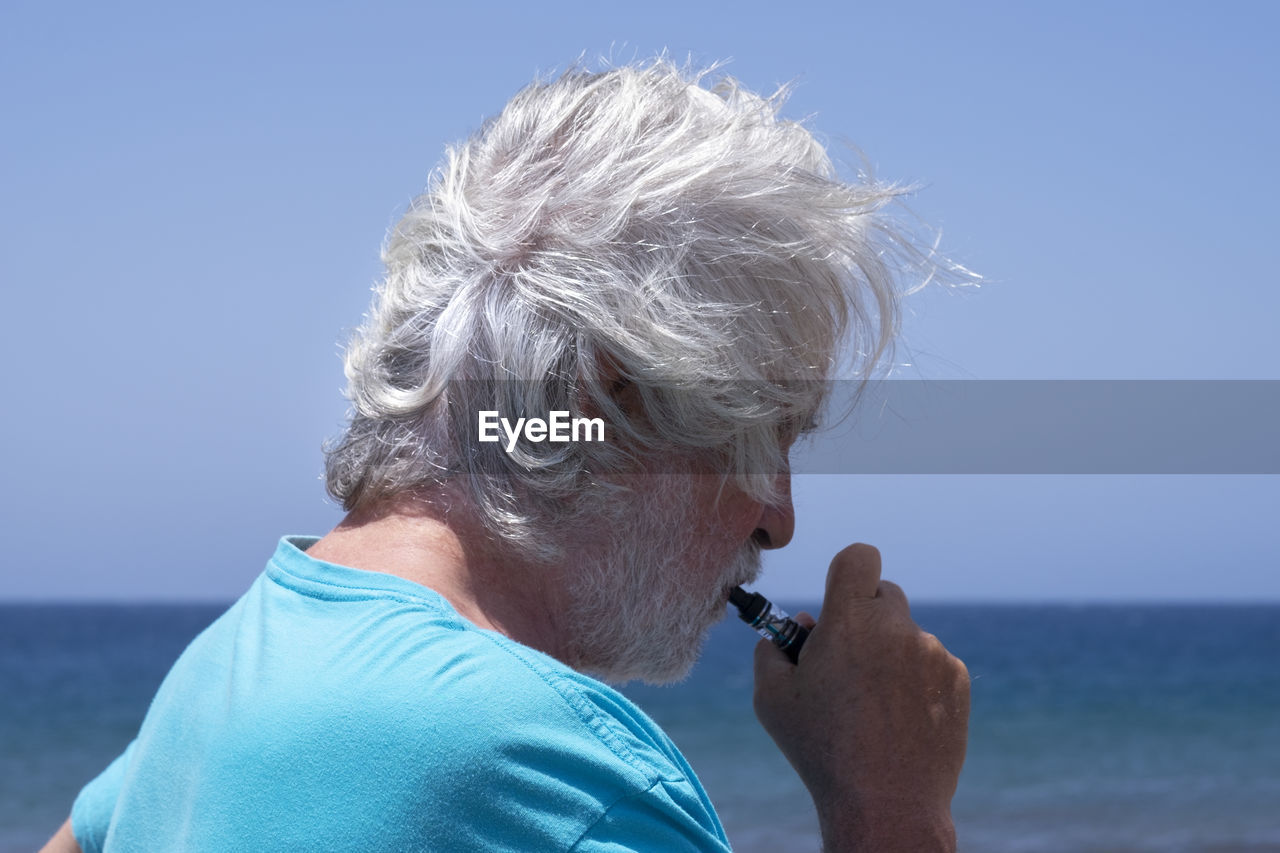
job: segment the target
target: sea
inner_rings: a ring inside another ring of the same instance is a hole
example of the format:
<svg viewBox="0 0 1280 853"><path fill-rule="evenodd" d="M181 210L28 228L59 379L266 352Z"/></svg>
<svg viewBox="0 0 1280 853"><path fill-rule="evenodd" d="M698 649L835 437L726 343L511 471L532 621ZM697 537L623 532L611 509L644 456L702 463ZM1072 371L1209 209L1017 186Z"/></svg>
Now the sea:
<svg viewBox="0 0 1280 853"><path fill-rule="evenodd" d="M1187 853L1280 853L1280 605L1105 604L913 604L914 619L967 663L973 680L968 754L953 809L962 851L973 853L1077 853L1084 851ZM36 850L65 818L78 789L101 770L132 738L161 679L180 651L227 605L9 605L0 605L0 853ZM815 814L804 788L754 719L751 707L751 659L755 636L735 619L714 628L700 662L688 679L675 687L630 686L623 690L667 730L700 774L737 851L816 851L820 847ZM790 601L789 611L818 608Z"/></svg>

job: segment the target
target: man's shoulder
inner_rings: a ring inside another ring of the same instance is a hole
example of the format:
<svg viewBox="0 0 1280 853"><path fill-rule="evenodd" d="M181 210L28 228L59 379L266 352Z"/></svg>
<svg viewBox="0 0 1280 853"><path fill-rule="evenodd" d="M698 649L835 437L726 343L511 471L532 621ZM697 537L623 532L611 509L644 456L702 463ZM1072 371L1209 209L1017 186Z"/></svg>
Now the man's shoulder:
<svg viewBox="0 0 1280 853"><path fill-rule="evenodd" d="M310 559L303 553L309 539L285 538L253 591L242 603L246 618L233 618L227 643L252 635L252 646L279 650L279 663L268 683L288 693L288 707L318 705L367 730L375 730L411 743L422 739L441 760L454 755L462 761L483 751L554 756L559 750L595 756L596 761L637 775L633 783L651 784L691 774L667 736L641 710L615 690L541 652L463 619L440 594L397 577L355 570ZM330 726L334 722L330 713L322 714Z"/></svg>
<svg viewBox="0 0 1280 853"><path fill-rule="evenodd" d="M468 827L526 840L531 825L562 838L582 838L596 826L609 830L611 820L644 825L656 833L663 826L713 839L719 825L695 775L672 742L647 715L613 688L498 634L470 627L449 627L419 642L384 685L386 690L359 712L364 726L382 742L394 744L396 772L417 777L414 788L431 792L447 779L449 801L467 804ZM367 761L367 748L354 751ZM557 849L547 838L546 849Z"/></svg>
<svg viewBox="0 0 1280 853"><path fill-rule="evenodd" d="M619 775L635 775L630 784L646 787L662 780L673 781L689 777L687 765L665 733L639 708L613 688L542 653L493 632L467 627L443 631L431 644L420 647L421 659L411 665L428 676L414 689L436 709L425 722L432 728L444 719L457 736L450 746L460 751L495 750L506 753L516 750L531 758L536 752L553 763L562 757L580 761L585 757L601 766L612 764Z"/></svg>

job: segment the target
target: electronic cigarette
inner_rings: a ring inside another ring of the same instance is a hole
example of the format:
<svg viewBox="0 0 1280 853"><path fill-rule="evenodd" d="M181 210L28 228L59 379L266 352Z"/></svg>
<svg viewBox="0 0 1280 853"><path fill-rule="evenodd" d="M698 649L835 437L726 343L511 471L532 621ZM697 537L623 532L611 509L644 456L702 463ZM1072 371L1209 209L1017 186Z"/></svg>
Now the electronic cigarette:
<svg viewBox="0 0 1280 853"><path fill-rule="evenodd" d="M788 614L759 593L748 593L740 587L735 587L731 590L729 602L738 608L740 618L757 631L760 635L769 640L785 653L793 663L797 662L799 652L809 633L807 629L790 618Z"/></svg>

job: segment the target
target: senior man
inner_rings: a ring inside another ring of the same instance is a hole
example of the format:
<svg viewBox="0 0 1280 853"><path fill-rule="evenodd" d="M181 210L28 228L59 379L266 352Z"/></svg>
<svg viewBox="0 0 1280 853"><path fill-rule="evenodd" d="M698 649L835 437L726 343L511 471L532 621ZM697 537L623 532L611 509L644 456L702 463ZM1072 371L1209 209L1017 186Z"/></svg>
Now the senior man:
<svg viewBox="0 0 1280 853"><path fill-rule="evenodd" d="M591 73L577 69L525 89L467 142L455 148L387 240L385 281L345 356L352 415L344 436L327 450L327 486L349 514L324 538L285 538L248 593L189 646L164 681L132 745L77 797L69 820L45 850L725 850L729 844L706 793L676 747L641 711L599 680L676 681L692 666L708 628L724 615L729 589L758 575L761 550L784 547L794 533L787 467L789 445L819 412L843 340L851 336L861 370L874 366L895 328L897 284L887 259L910 248L877 215L897 191L871 182L843 183L811 133L726 77L708 89L700 76L661 61ZM965 751L969 683L963 665L912 623L901 589L880 579L879 553L853 544L832 560L822 614L796 664L765 641L756 649L756 713L814 797L827 850L929 851L955 848L949 809ZM552 442L528 431L507 441L480 441L482 418L544 418L553 411L603 423L603 441Z"/></svg>

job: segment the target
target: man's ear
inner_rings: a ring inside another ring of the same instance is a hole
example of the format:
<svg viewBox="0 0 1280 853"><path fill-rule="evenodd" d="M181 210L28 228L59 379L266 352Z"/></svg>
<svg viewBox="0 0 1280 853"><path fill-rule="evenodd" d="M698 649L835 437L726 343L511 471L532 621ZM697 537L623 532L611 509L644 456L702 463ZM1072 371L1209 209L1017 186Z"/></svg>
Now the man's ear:
<svg viewBox="0 0 1280 853"><path fill-rule="evenodd" d="M630 379L619 377L612 380L610 387L610 395L618 407L631 422L635 422L643 417L644 405L638 386Z"/></svg>
<svg viewBox="0 0 1280 853"><path fill-rule="evenodd" d="M636 383L626 375L613 357L605 352L596 356L594 363L594 376L590 378L583 377L584 381L580 385L594 384L604 392L627 420L633 423L642 418L645 410L642 396ZM594 399L582 392L578 401L580 410L588 417L607 417L608 413L600 411Z"/></svg>

